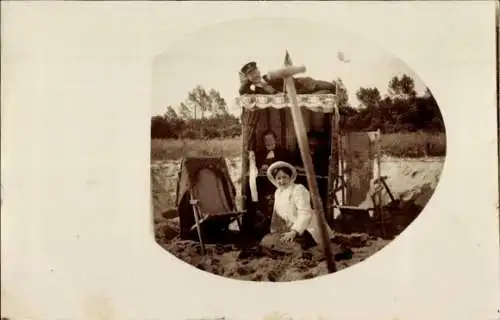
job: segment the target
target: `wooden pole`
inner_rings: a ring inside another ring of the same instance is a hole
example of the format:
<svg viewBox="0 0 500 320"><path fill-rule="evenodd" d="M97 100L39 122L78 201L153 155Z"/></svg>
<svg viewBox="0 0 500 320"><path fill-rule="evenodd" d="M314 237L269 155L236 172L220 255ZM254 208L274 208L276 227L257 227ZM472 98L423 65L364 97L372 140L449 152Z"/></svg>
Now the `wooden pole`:
<svg viewBox="0 0 500 320"><path fill-rule="evenodd" d="M203 240L199 214L198 207L198 200L194 199L193 193L191 192L190 191L190 195L191 199L190 202L192 206L196 225L197 232L201 247L201 251L202 255L205 255L205 248Z"/></svg>
<svg viewBox="0 0 500 320"><path fill-rule="evenodd" d="M322 201L320 195L313 164L310 153L309 145L307 139L307 134L301 111L298 104L296 94L296 90L292 76L292 74L285 76L285 85L287 89L288 96L292 104L291 111L295 130L301 155L304 165L310 192L317 219L322 240L322 244L329 274L337 271L328 234L324 215L324 211ZM287 50L285 58L285 68L293 65L289 54Z"/></svg>
<svg viewBox="0 0 500 320"><path fill-rule="evenodd" d="M380 136L381 132L378 128L375 138L376 154L377 169L376 178L379 183L379 187L377 188L376 199L377 204L376 205L376 212L379 216L382 236L384 237L386 233L382 209L382 189L383 183L386 184L381 179L381 163Z"/></svg>
<svg viewBox="0 0 500 320"><path fill-rule="evenodd" d="M344 162L344 153L343 140L342 142L343 137L342 132L340 128L340 118L339 107L340 103L339 90L340 87L337 80L335 84L336 86L336 115L335 130L336 144L335 149L336 147L338 157L336 158L337 164L337 168L338 168L337 172L340 179L341 187L341 205L345 205L346 199L345 195L346 191L345 192Z"/></svg>
<svg viewBox="0 0 500 320"><path fill-rule="evenodd" d="M242 204L242 210L246 210L246 200L247 198L246 189L248 181L249 167L249 161L248 142L249 138L247 134L248 130L243 127L249 125L248 123L244 123L245 116L247 112L252 112L243 108L241 117L242 123L242 160L241 158L242 163L241 176L240 174L241 187L240 192L241 190Z"/></svg>
<svg viewBox="0 0 500 320"><path fill-rule="evenodd" d="M376 148L377 168L377 177L378 181L381 181L381 154L380 139L381 133L380 129L378 129L376 135L375 144L376 142ZM378 193L378 201L380 207L381 205L381 188L380 191Z"/></svg>
<svg viewBox="0 0 500 320"><path fill-rule="evenodd" d="M342 183L343 187L342 186L341 193L342 205L345 205L346 203L347 184L345 182L345 154L343 140L343 136L341 132L339 132L339 146L338 144L339 152L340 168L342 180L341 179ZM347 135L346 138L347 140Z"/></svg>
<svg viewBox="0 0 500 320"><path fill-rule="evenodd" d="M329 193L328 191L329 199L328 198L329 206L327 214L329 218L329 223L334 224L334 210L337 204L335 200L337 196L335 190L340 177L339 164L339 147L338 138L339 140L338 131L339 122L338 105L338 100L336 99L336 105L332 113L331 120L331 125L330 132L331 136L330 147L330 152L331 154L329 164ZM338 91L335 92L338 94Z"/></svg>

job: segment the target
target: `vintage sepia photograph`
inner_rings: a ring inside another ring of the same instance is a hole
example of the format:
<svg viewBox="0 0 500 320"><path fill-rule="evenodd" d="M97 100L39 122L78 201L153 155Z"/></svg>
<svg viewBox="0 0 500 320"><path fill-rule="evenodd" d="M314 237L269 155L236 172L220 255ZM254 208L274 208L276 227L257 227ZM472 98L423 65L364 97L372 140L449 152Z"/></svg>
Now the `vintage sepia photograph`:
<svg viewBox="0 0 500 320"><path fill-rule="evenodd" d="M277 282L303 280L339 271L363 261L389 244L419 216L437 186L446 156L446 133L444 120L431 90L405 62L365 39L345 31L308 22L259 18L234 21L212 26L186 36L156 58L152 67L153 81L153 102L151 118L151 164L152 216L157 243L169 253L198 269L221 276L240 280Z"/></svg>
<svg viewBox="0 0 500 320"><path fill-rule="evenodd" d="M500 286L498 145L498 2L486 1L74 1L2 1L1 190L1 320L210 320L318 320L345 319L394 320L451 319L456 320L499 319Z"/></svg>

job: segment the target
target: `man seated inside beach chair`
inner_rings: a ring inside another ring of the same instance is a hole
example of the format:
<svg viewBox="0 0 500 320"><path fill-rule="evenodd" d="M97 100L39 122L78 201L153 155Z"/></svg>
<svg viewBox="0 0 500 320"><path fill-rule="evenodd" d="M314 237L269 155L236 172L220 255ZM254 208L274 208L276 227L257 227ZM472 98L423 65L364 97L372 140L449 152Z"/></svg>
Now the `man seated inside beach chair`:
<svg viewBox="0 0 500 320"><path fill-rule="evenodd" d="M277 136L273 130L268 130L262 134L262 144L257 147L260 148L255 151L256 159L256 165L258 169L261 174L266 174L268 167L273 163L277 161L284 161L289 159L290 155L288 151L277 144Z"/></svg>

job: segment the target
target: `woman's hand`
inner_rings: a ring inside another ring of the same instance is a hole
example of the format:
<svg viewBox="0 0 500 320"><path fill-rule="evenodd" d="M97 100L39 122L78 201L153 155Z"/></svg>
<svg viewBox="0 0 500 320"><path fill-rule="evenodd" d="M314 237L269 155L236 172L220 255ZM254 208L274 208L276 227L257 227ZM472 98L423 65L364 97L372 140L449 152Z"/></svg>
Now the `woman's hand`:
<svg viewBox="0 0 500 320"><path fill-rule="evenodd" d="M291 230L293 231L286 232L282 235L281 240L286 243L290 243L294 241L297 235L297 232L295 230Z"/></svg>

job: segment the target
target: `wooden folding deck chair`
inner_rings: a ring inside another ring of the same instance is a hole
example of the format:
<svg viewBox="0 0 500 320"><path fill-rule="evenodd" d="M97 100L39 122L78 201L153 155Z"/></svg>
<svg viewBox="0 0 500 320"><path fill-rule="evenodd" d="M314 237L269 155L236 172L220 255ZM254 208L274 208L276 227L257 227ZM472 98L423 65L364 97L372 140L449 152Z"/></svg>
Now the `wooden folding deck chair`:
<svg viewBox="0 0 500 320"><path fill-rule="evenodd" d="M236 194L234 185L231 180L225 160L221 157L188 157L183 159L179 176L177 191L177 204L179 209L179 213L181 226L181 237L190 233L196 229L199 242L200 242L203 255L205 253L204 238L205 234L204 225L210 222L217 221L217 228L212 228L211 232L221 232L232 223L236 221L241 231L241 217L246 211L238 210L235 201Z"/></svg>
<svg viewBox="0 0 500 320"><path fill-rule="evenodd" d="M345 179L346 170L344 166L345 161L344 152L340 152L340 166L339 170L340 174L336 177L333 198L335 206L340 211L341 217L341 221L335 221L336 225L345 232L367 232L380 233L383 237L385 233L384 226L385 218L382 212L384 207L381 200L381 196L384 191L388 194L391 200L389 206L396 200L386 182L388 176L381 176L380 165L381 160L380 145L380 131L375 132L361 133L350 133L346 134L344 143L341 138L339 149L347 151L347 156L352 157L353 150L371 148L365 145L368 142L367 137L373 144L374 149L369 151L371 154L369 158L363 161L376 161L378 169L374 178L373 183L374 190L370 195L373 205L372 207L364 208L358 206L359 196L355 204L350 203L350 199L347 199L346 194L347 190L352 190L352 186L349 186ZM337 196L337 192L342 192L339 200ZM351 157L350 162L354 160Z"/></svg>

